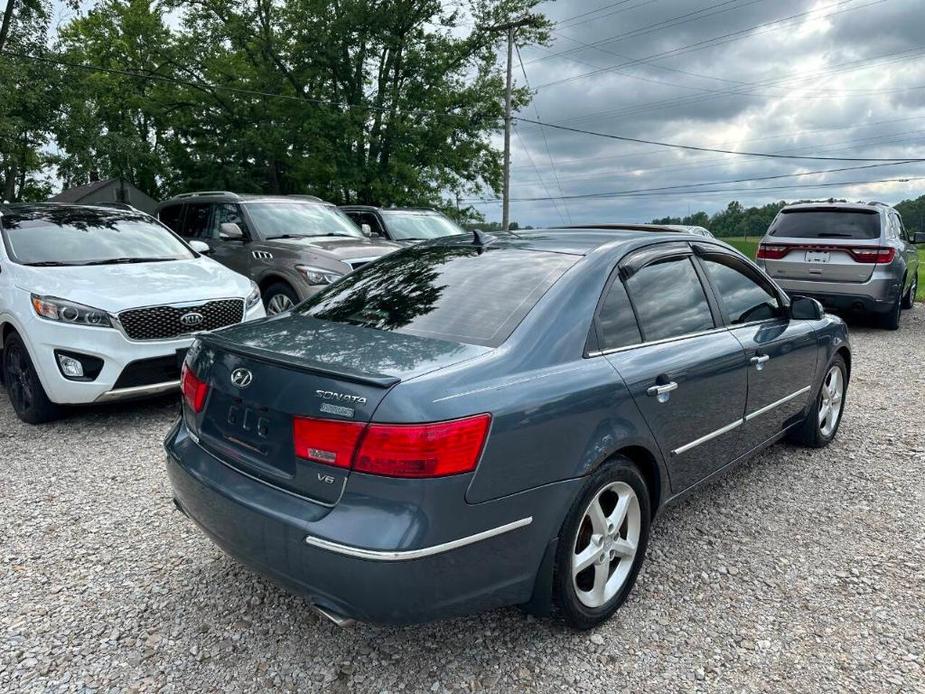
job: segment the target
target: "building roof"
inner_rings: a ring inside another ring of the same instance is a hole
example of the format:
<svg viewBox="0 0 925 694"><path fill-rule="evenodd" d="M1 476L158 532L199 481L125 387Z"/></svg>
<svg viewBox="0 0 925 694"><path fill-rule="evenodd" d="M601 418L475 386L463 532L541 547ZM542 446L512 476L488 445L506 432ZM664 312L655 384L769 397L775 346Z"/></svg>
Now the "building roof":
<svg viewBox="0 0 925 694"><path fill-rule="evenodd" d="M65 189L48 199L52 202L71 203L78 203L85 197L113 183L118 182L118 179L107 179Z"/></svg>

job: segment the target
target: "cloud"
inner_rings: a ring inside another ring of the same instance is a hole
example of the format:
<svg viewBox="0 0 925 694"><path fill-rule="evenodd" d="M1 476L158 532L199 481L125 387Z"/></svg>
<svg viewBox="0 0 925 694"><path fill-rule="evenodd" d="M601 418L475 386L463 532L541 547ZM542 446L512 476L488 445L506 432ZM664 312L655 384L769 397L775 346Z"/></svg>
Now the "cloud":
<svg viewBox="0 0 925 694"><path fill-rule="evenodd" d="M633 137L729 149L845 157L920 157L925 134L925 16L918 0L738 0L632 0L616 5L608 0L561 0L542 6L557 24L550 48L523 48L524 65L531 87L539 87L534 103L518 114L525 118ZM513 199L580 195L780 175L848 166L852 163L770 160L683 151L615 141L518 123L513 141L512 192ZM512 203L512 218L523 224L544 225L598 221L641 221L703 209L714 212L734 198L749 206L774 200L831 196L896 201L925 192L921 182L856 185L814 190L810 184L925 176L925 163L874 169L704 188L725 188L736 192L664 194L627 197ZM490 219L500 218L500 204L479 206ZM749 190L774 185L803 186L789 190L769 191ZM781 24L770 24L806 12L812 13ZM666 55L653 61L639 61L658 53Z"/></svg>

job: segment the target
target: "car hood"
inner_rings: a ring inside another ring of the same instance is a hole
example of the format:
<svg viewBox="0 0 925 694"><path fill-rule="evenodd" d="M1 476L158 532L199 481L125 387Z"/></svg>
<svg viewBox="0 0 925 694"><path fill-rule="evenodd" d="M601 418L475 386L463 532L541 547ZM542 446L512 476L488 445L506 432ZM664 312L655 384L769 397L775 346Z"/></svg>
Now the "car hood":
<svg viewBox="0 0 925 694"><path fill-rule="evenodd" d="M16 284L20 289L45 296L53 296L88 305L112 313L143 306L199 302L212 299L247 296L252 288L250 280L205 257L187 260L133 264L66 267L36 267L20 266Z"/></svg>
<svg viewBox="0 0 925 694"><path fill-rule="evenodd" d="M275 239L267 241L267 245L277 245L294 250L321 251L335 258L346 260L364 258L377 258L397 250L400 246L390 242L376 239L344 237L320 237L312 238Z"/></svg>

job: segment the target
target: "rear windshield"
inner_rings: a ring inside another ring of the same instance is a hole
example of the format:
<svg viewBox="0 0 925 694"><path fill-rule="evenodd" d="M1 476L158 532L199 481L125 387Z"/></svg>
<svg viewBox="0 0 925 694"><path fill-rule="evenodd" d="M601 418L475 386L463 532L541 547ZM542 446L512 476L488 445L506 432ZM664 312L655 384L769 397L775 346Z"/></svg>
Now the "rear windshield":
<svg viewBox="0 0 925 694"><path fill-rule="evenodd" d="M495 347L504 342L539 299L579 257L570 255L499 248L487 249L466 245L441 245L415 248L391 254L350 274L300 305L296 311L319 319L469 344Z"/></svg>
<svg viewBox="0 0 925 694"><path fill-rule="evenodd" d="M769 230L769 236L800 238L866 239L877 239L880 235L880 214L876 211L829 209L811 209L784 211L779 215Z"/></svg>

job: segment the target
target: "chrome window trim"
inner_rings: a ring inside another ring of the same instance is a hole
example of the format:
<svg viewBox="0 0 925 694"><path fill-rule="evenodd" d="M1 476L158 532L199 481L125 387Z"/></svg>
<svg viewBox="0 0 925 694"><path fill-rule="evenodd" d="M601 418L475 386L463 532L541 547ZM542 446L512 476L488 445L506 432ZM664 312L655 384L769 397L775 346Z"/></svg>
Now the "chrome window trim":
<svg viewBox="0 0 925 694"><path fill-rule="evenodd" d="M739 419L727 425L705 435L672 451L672 455L679 455L693 448L709 441L733 430L742 425L747 420L743 419Z"/></svg>
<svg viewBox="0 0 925 694"><path fill-rule="evenodd" d="M337 543L310 535L306 536L304 542L308 545L350 557L378 561L406 561L435 555L456 549L503 534L528 525L532 523L532 517L527 517L522 519L468 536L436 545L414 550L403 550L393 551L368 549Z"/></svg>
<svg viewBox="0 0 925 694"><path fill-rule="evenodd" d="M770 411L775 408L808 392L811 390L811 386L807 386L803 388L755 411L746 415L743 421L749 421Z"/></svg>
<svg viewBox="0 0 925 694"><path fill-rule="evenodd" d="M588 353L589 358L611 354L636 349L643 347L670 343L722 332L728 332L728 327L723 326L714 329L665 338L659 340L649 341L644 341L639 343L606 350L593 351Z"/></svg>

